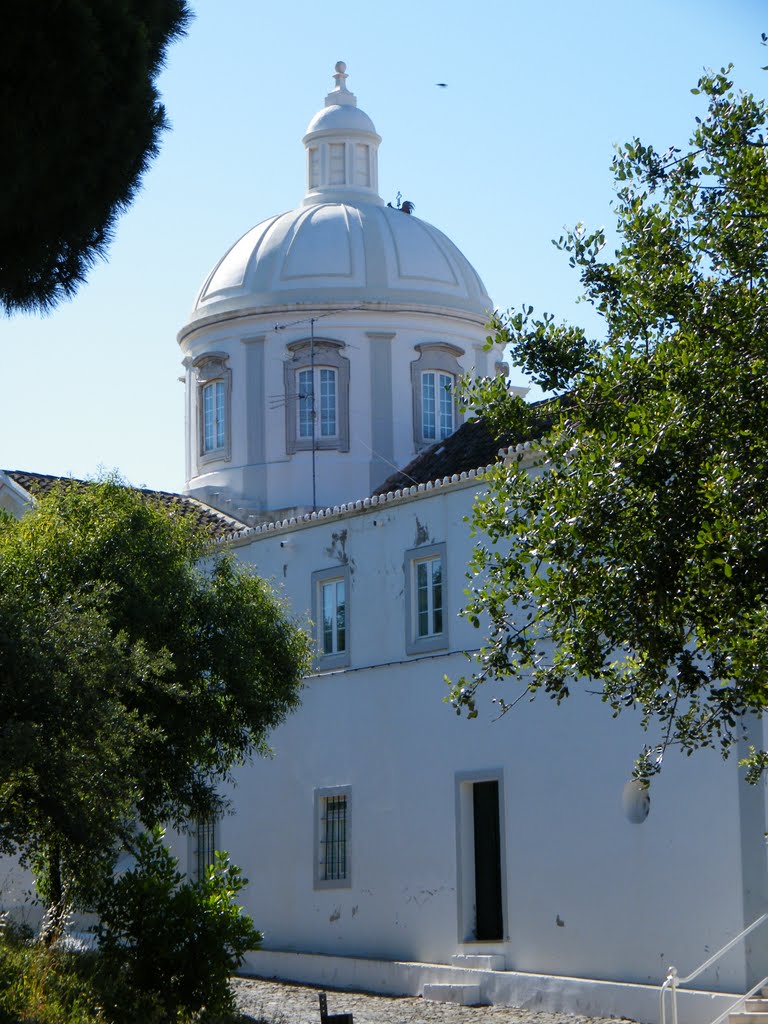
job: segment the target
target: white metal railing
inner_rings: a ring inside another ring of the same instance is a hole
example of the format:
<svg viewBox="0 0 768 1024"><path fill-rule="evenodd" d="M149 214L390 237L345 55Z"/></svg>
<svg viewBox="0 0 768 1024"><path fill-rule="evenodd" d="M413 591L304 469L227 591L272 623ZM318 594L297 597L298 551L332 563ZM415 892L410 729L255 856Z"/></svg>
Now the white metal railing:
<svg viewBox="0 0 768 1024"><path fill-rule="evenodd" d="M758 918L751 924L687 976L680 978L674 965L669 967L666 978L660 989L660 1024L667 1024L665 995L669 992L671 999L671 1024L678 1024L677 997L678 986L689 983L710 967L754 931L768 921L768 912ZM759 982L745 995L741 996L715 1019L711 1024L721 1024L727 1017L768 983L768 976Z"/></svg>

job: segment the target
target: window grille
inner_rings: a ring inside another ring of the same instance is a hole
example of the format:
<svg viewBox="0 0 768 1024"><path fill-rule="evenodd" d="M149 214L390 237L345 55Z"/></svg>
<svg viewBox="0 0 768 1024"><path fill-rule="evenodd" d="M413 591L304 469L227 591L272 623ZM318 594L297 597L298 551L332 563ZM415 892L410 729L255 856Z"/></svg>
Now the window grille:
<svg viewBox="0 0 768 1024"><path fill-rule="evenodd" d="M199 880L206 878L208 866L214 866L215 860L216 834L215 818L211 817L197 820L195 833L196 841L196 875Z"/></svg>
<svg viewBox="0 0 768 1024"><path fill-rule="evenodd" d="M323 798L323 817L321 821L321 848L322 880L345 880L347 876L347 798L345 794Z"/></svg>

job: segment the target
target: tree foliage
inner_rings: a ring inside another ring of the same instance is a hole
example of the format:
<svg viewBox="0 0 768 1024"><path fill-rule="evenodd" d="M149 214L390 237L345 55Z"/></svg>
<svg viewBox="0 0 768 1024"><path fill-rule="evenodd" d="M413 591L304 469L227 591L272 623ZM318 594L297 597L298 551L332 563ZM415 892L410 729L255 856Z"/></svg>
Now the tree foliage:
<svg viewBox="0 0 768 1024"><path fill-rule="evenodd" d="M606 256L604 231L578 227L555 242L580 275L584 298L599 313L605 331L600 338L527 307L499 316L493 326L511 350L514 362L555 396L548 405L554 423L531 450L519 451L490 474L488 493L474 507L474 526L484 537L475 548L466 616L476 625L490 617L490 633L475 676L458 681L451 693L455 708L475 715L478 685L510 677L529 696L540 690L560 702L575 685L597 690L615 713L636 707L657 735L637 764L640 776L654 774L669 743L687 751L717 745L725 754L738 738L745 716L768 705L768 515L766 461L768 426L768 115L765 103L734 88L730 68L704 74L694 92L707 102L686 146L660 152L637 139L618 149L614 161L618 246ZM499 431L523 424L532 413L521 403L482 386L472 396ZM749 769L754 780L766 763L766 755L756 750ZM497 699L506 710L516 699L508 693Z"/></svg>
<svg viewBox="0 0 768 1024"><path fill-rule="evenodd" d="M4 70L0 87L0 131L6 155L0 170L0 303L6 312L48 310L78 289L96 259L105 255L117 218L133 201L146 168L158 150L160 136L168 124L155 86L169 44L182 33L190 15L184 0L27 0L6 6L0 38L0 64Z"/></svg>
<svg viewBox="0 0 768 1024"><path fill-rule="evenodd" d="M43 862L43 888L51 903L82 902L94 878L111 868L118 845L131 840L137 825L150 829L159 822L183 823L190 815L207 815L218 807L216 785L253 752L266 750L266 736L297 704L308 657L308 641L273 596L266 583L212 547L207 537L183 515L171 513L148 496L110 480L98 484L66 486L41 499L36 508L20 520L4 519L0 527L0 849Z"/></svg>

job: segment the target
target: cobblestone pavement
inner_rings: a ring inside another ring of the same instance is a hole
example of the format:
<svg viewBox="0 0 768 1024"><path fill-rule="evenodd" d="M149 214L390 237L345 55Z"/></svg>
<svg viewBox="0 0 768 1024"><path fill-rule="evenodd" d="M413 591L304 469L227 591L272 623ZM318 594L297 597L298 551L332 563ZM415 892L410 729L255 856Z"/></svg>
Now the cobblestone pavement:
<svg viewBox="0 0 768 1024"><path fill-rule="evenodd" d="M396 997L353 992L328 990L328 1013L353 1013L355 1024L486 1024L604 1024L625 1024L618 1018L590 1018L562 1013L552 1013L499 1006L465 1007L448 1003L432 1002L419 997ZM319 988L280 982L240 978L233 980L239 1011L248 1017L271 1024L320 1024L318 1001Z"/></svg>

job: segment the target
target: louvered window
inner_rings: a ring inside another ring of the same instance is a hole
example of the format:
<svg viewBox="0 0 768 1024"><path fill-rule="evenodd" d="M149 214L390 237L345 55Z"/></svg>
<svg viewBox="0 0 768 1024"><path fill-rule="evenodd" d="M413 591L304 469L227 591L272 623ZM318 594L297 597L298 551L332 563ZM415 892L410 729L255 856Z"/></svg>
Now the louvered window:
<svg viewBox="0 0 768 1024"><path fill-rule="evenodd" d="M332 143L328 145L329 168L329 184L346 184L345 154L345 143Z"/></svg>

